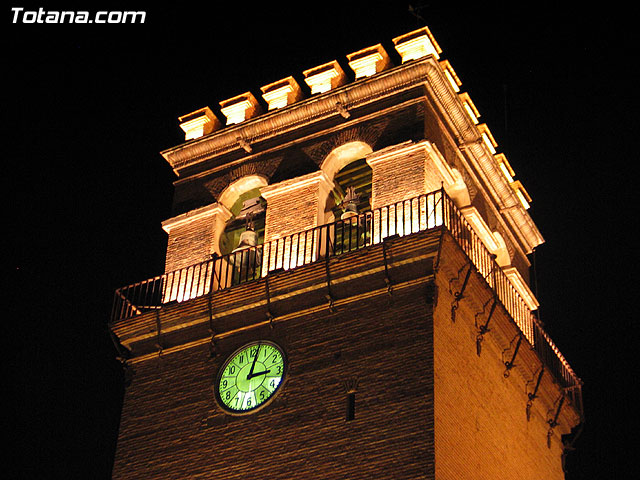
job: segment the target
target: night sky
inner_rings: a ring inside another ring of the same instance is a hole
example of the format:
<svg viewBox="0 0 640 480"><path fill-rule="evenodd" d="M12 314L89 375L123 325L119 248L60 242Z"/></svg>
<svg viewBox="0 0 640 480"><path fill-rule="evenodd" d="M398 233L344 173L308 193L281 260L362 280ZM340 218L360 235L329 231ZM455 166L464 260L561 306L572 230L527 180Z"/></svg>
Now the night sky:
<svg viewBox="0 0 640 480"><path fill-rule="evenodd" d="M632 390L637 361L631 358L636 316L629 305L638 299L632 231L639 218L633 207L631 176L637 154L631 152L634 85L628 69L633 33L622 17L577 4L571 12L527 2L493 2L491 7L438 6L437 2L414 2L417 18L404 2L332 3L256 7L246 2L208 2L208 6L147 6L131 0L118 9L147 10L145 25L76 25L12 24L11 7L4 7L3 76L3 169L5 210L3 278L7 285L9 313L3 315L5 338L3 377L10 400L3 427L14 448L5 478L26 479L72 478L91 479L110 478L124 386L123 375L107 330L114 289L162 273L167 239L159 223L170 216L174 174L158 152L184 141L177 117L207 105L216 111L218 102L249 90L258 96L259 87L293 74L301 83L302 71L379 42L392 51L392 37L428 25L492 133L533 200L530 213L546 241L535 253L537 289L544 326L583 381L586 422L569 460L567 479L624 478L638 441L631 442L630 419L638 415ZM43 2L23 8L68 9L67 3ZM76 11L94 7L88 2Z"/></svg>

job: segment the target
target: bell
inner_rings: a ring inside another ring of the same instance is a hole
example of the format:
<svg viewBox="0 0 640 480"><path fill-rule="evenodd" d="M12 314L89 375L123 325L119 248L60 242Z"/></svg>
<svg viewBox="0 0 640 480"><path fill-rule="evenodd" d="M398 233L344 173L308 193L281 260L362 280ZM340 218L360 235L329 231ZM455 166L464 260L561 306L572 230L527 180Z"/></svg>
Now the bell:
<svg viewBox="0 0 640 480"><path fill-rule="evenodd" d="M341 220L345 220L353 217L358 215L358 210L357 206L359 201L360 194L356 193L354 187L348 187L346 194L341 204L345 210L341 216Z"/></svg>
<svg viewBox="0 0 640 480"><path fill-rule="evenodd" d="M350 202L346 204L344 213L341 216L341 220L345 220L349 218L351 218L358 215L357 206L354 202Z"/></svg>
<svg viewBox="0 0 640 480"><path fill-rule="evenodd" d="M257 246L258 235L255 231L251 230L247 230L243 232L242 231L238 245L233 251L232 253L248 248Z"/></svg>

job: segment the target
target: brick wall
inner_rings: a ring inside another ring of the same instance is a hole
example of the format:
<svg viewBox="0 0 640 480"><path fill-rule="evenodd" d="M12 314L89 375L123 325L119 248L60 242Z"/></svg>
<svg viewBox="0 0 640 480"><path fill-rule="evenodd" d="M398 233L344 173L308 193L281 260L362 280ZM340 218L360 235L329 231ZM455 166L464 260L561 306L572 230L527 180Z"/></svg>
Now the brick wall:
<svg viewBox="0 0 640 480"><path fill-rule="evenodd" d="M323 221L324 206L328 195L333 186L331 181L327 179L323 172L319 171L304 176L270 185L261 189L262 196L267 200L267 207L265 224L265 243L277 238L281 238L316 226Z"/></svg>
<svg viewBox="0 0 640 480"><path fill-rule="evenodd" d="M440 189L442 185L442 181L434 164L427 152L427 144L423 142L418 143L408 142L375 152L367 156L367 163L372 167L372 208L375 209Z"/></svg>
<svg viewBox="0 0 640 480"><path fill-rule="evenodd" d="M561 392L549 374L545 375L527 421L526 404L541 365L535 353L523 344L509 379L504 377L504 361L510 357L517 328L502 309L497 308L479 356L476 350L477 327L486 319L488 301L493 295L480 275L471 274L454 322L451 317L453 294L462 285L467 258L451 237L434 230L396 239L332 259L329 265L320 262L270 276L271 308L277 321L268 325L265 281L251 283L137 317L139 322L126 321L115 333L138 355L132 382L126 392L113 479L245 478L382 479L562 479L560 435L568 433L578 420L569 404L561 412L547 448L548 422ZM260 339L275 341L285 349L290 365L286 380L273 403L249 416L228 416L217 406L212 388L217 373L228 355L244 344ZM347 391L356 385L355 420L346 421ZM436 307L433 303L433 263L438 255ZM216 332L215 355L210 352L206 330ZM338 296L332 313L324 297L330 291ZM156 342L166 347L164 354L153 354ZM387 293L384 278L391 278L392 294ZM162 335L154 334L155 325L162 325Z"/></svg>
<svg viewBox="0 0 640 480"><path fill-rule="evenodd" d="M484 325L489 308L483 309L486 299L474 285L475 277L470 280L456 311L455 322L452 321L451 307L454 303L453 293L461 287L462 277L450 284L463 261L460 256L455 267L445 274L449 257L445 256L443 269L437 277L438 299L434 315L434 370L436 479L441 480L456 480L470 478L478 480L551 480L564 478L561 462L562 446L559 433L569 433L564 419L551 437L551 447L547 446L548 419L553 416L554 408L553 400L560 396L559 388L543 385L533 406L530 421L526 415L527 393L532 391L535 378L534 373L540 364L530 364L530 353L524 343L516 360L516 367L506 379L504 361L511 358L513 347L509 342L515 334L515 329L502 339L500 332L504 325L510 327L503 312L497 309L491 320L490 331L484 336L480 356L476 351L477 325ZM443 256L450 252L444 247Z"/></svg>
<svg viewBox="0 0 640 480"><path fill-rule="evenodd" d="M402 479L433 478L432 311L420 289L395 294L393 300L385 295L363 302L346 305L333 313L326 309L311 316L303 316L280 323L273 329L256 330L227 338L216 345L220 353L211 359L207 345L193 348L136 364L134 379L126 392L113 479L175 479L179 478L266 479L316 478L321 479ZM286 349L290 367L287 379L275 401L255 414L237 417L225 415L215 403L211 384L226 355L245 343L260 338L270 338ZM355 420L346 421L347 386L357 380Z"/></svg>
<svg viewBox="0 0 640 480"><path fill-rule="evenodd" d="M224 206L217 204L187 213L164 222L163 226L169 234L166 256L165 272L173 271L208 260L211 254L219 251L219 238L224 229L225 222L230 218L230 213Z"/></svg>

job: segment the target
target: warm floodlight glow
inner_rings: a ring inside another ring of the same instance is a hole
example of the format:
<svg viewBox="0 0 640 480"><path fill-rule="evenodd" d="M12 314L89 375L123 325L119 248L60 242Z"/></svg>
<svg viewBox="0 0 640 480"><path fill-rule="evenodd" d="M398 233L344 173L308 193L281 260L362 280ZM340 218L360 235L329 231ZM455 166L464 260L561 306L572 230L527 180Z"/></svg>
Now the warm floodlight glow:
<svg viewBox="0 0 640 480"><path fill-rule="evenodd" d="M185 133L185 140L189 140L201 137L210 133L220 125L219 121L208 107L203 108L183 116L179 117L180 127Z"/></svg>
<svg viewBox="0 0 640 480"><path fill-rule="evenodd" d="M462 83L456 74L448 60L440 61L440 66L442 67L445 77L455 92L459 92L461 87Z"/></svg>
<svg viewBox="0 0 640 480"><path fill-rule="evenodd" d="M355 72L355 80L366 77L371 76L385 69L389 64L389 58L382 46L379 43L378 45L361 50L347 56L350 68Z"/></svg>
<svg viewBox="0 0 640 480"><path fill-rule="evenodd" d="M502 269L510 281L512 285L526 304L530 311L534 311L538 309L539 303L536 297L515 267L510 267Z"/></svg>
<svg viewBox="0 0 640 480"><path fill-rule="evenodd" d="M437 60L441 52L440 48L428 28L425 27L393 39L394 44L397 51L400 55L402 59L402 63L412 60L424 57L428 55L433 55Z"/></svg>
<svg viewBox="0 0 640 480"><path fill-rule="evenodd" d="M382 56L377 52L370 55L360 58L349 63L350 66L354 71L356 75L356 79L373 75L377 73L376 66L378 62L382 60Z"/></svg>
<svg viewBox="0 0 640 480"><path fill-rule="evenodd" d="M344 84L346 80L344 72L336 61L333 61L307 70L302 73L305 77L305 83L311 88L311 94L323 93Z"/></svg>
<svg viewBox="0 0 640 480"><path fill-rule="evenodd" d="M227 119L227 124L234 124L242 122L246 119L246 111L251 107L251 103L247 100L245 100L228 106L220 109Z"/></svg>
<svg viewBox="0 0 640 480"><path fill-rule="evenodd" d="M474 110L470 107L469 103L466 103L466 101L463 105L469 116L475 124L479 124L478 119L474 112Z"/></svg>
<svg viewBox="0 0 640 480"><path fill-rule="evenodd" d="M486 125L483 124L478 126L481 133L482 140L494 156L496 152L497 143Z"/></svg>
<svg viewBox="0 0 640 480"><path fill-rule="evenodd" d="M522 185L520 181L511 182L511 186L519 200L525 209L529 209L530 207L531 198L527 192Z"/></svg>
<svg viewBox="0 0 640 480"><path fill-rule="evenodd" d="M307 84L311 87L311 94L322 93L331 89L331 83L332 79L338 76L338 74L335 69L329 69L331 70L324 71L306 79Z"/></svg>
<svg viewBox="0 0 640 480"><path fill-rule="evenodd" d="M293 77L288 77L284 79L265 86L261 88L264 100L268 103L268 110L270 110L281 108L293 103L301 98L301 91L299 86Z"/></svg>
<svg viewBox="0 0 640 480"><path fill-rule="evenodd" d="M467 93L460 94L460 98L463 103L463 106L468 115L471 119L476 126L479 123L478 118L480 115L478 111Z"/></svg>
<svg viewBox="0 0 640 480"><path fill-rule="evenodd" d="M482 138L484 142L487 146L491 152L493 154L497 153L496 152L495 148L492 143L487 134L488 133L483 133L482 136Z"/></svg>
<svg viewBox="0 0 640 480"><path fill-rule="evenodd" d="M270 110L285 107L287 104L288 95L294 90L290 85L285 85L279 88L263 94L263 97L268 104L268 109Z"/></svg>
<svg viewBox="0 0 640 480"><path fill-rule="evenodd" d="M258 107L257 99L249 92L224 101L220 102L221 110L227 121L227 125L236 124L250 118L257 113Z"/></svg>
<svg viewBox="0 0 640 480"><path fill-rule="evenodd" d="M475 232L489 250L489 251L494 252L500 247L495 240L490 229L479 212L476 207L469 206L461 209L466 219L472 227Z"/></svg>
<svg viewBox="0 0 640 480"><path fill-rule="evenodd" d="M504 154L496 154L495 158L500 168L504 175L510 183L514 182L514 177L515 173L511 167Z"/></svg>

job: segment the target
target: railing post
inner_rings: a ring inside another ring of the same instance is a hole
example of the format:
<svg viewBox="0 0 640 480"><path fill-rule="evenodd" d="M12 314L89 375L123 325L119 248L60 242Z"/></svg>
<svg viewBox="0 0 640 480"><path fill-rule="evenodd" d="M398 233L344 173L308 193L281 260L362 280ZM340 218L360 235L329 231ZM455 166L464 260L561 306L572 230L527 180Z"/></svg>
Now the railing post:
<svg viewBox="0 0 640 480"><path fill-rule="evenodd" d="M208 293L267 275L271 270L279 268L293 268L313 262L324 253L325 261L331 256L381 242L392 234L407 235L440 226L447 229L484 278L504 307L550 371L567 386L577 389L580 396L581 383L517 292L496 261L451 200L442 186L439 190L381 207L363 214L317 227L295 234L295 249L293 235L242 251L221 257L214 253L209 260L116 290L111 319L112 323L143 312L147 308L159 308L164 304L198 297L207 293L207 271L211 270L208 286ZM341 232L340 248L338 248L339 232L339 227ZM289 245L288 263L284 263ZM302 248L300 235L305 235ZM356 236L354 245L353 237L354 229ZM361 230L364 238L360 241ZM414 228L414 216L417 220ZM345 228L346 220L350 224Z"/></svg>

